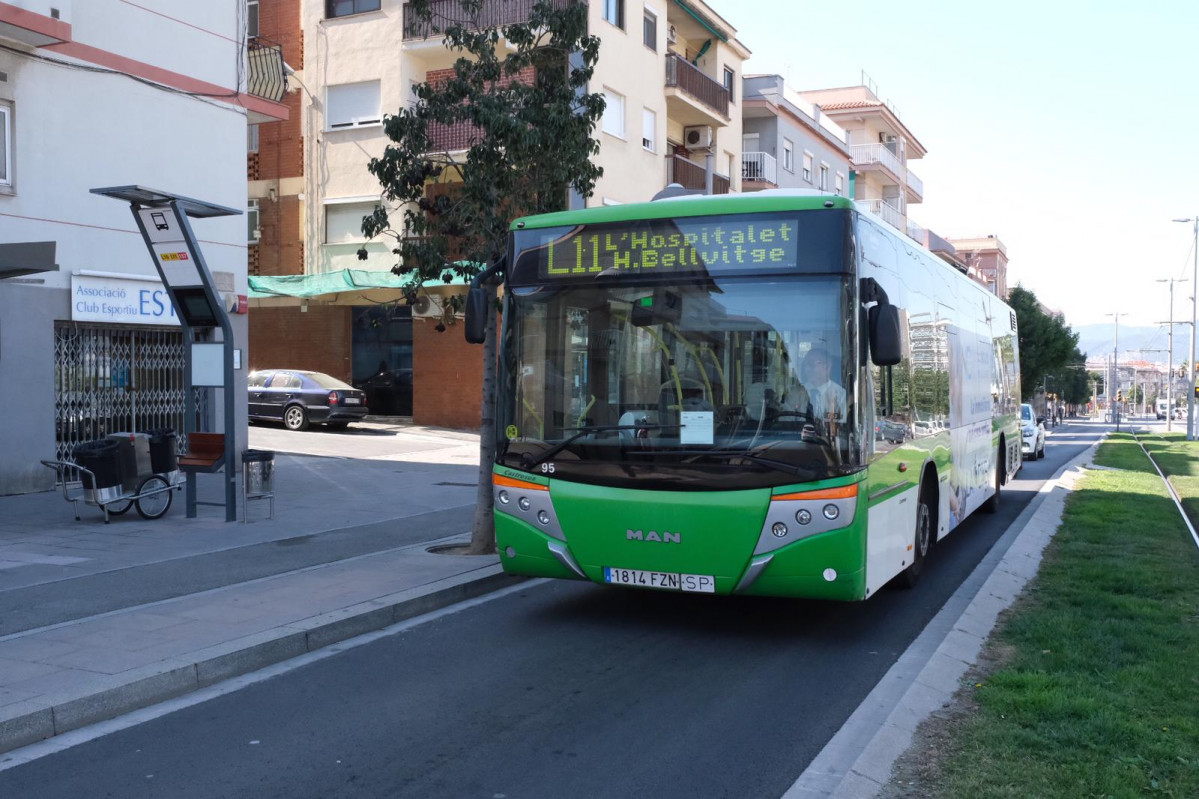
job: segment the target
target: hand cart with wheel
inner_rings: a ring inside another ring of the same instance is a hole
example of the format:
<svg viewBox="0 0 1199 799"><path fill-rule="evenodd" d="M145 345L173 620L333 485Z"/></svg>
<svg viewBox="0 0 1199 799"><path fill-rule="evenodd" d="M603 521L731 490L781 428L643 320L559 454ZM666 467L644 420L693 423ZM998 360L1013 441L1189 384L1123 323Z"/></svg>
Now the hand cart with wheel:
<svg viewBox="0 0 1199 799"><path fill-rule="evenodd" d="M104 511L105 523L109 522L110 515L122 515L134 506L142 517L148 520L160 519L170 508L173 499L171 491L183 489L182 472L139 474L135 491L125 491L121 485L97 488L91 487L96 485L96 475L88 469L68 461L42 460L41 464L56 470L56 487L60 487L65 500L74 504L75 519L80 521L79 502L100 507Z"/></svg>
<svg viewBox="0 0 1199 799"><path fill-rule="evenodd" d="M61 487L64 499L74 505L76 521L80 520L78 502L101 507L107 524L111 515L121 515L135 505L140 516L149 520L160 518L169 510L172 500L171 490L182 490L183 478L175 459L173 431L161 430L148 433L111 435L108 439L85 443L76 447L73 454L77 462L58 460L41 460L42 464L56 471L56 487ZM150 438L155 438L155 450L152 456L146 444Z"/></svg>

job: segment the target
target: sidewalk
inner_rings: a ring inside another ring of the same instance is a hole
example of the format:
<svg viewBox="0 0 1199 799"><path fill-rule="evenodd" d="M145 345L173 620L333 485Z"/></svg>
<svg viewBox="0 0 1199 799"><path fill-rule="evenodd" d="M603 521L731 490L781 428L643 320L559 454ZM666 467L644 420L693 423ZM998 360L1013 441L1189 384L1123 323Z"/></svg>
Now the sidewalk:
<svg viewBox="0 0 1199 799"><path fill-rule="evenodd" d="M276 519L267 521L267 502L251 502L249 524L225 523L223 509L201 505L198 519L185 519L181 492L165 518L146 522L133 511L105 525L97 508L81 505L81 521L75 522L70 505L54 492L0 498L0 753L140 708L513 583L494 557L431 554L430 545L467 541L477 466L438 462L438 434L420 430L421 446L408 455L367 460L279 454L276 463ZM200 476L200 499L219 500L223 483L218 476ZM462 436L446 436L443 454L461 455Z"/></svg>

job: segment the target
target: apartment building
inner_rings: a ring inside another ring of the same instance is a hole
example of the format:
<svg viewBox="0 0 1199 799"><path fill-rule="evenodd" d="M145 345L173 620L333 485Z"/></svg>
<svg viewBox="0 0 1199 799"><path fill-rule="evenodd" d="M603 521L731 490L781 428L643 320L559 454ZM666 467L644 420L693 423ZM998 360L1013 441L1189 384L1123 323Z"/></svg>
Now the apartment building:
<svg viewBox="0 0 1199 799"><path fill-rule="evenodd" d="M852 167L855 172L854 199L901 232L908 233L908 205L923 201L923 183L909 167L910 162L924 157L926 150L901 120L894 108L880 99L870 85L848 87L805 91L800 93L803 98L817 106L847 133Z"/></svg>
<svg viewBox="0 0 1199 799"><path fill-rule="evenodd" d="M263 291L251 295L251 366L257 368L312 368L358 384L380 377L395 389L372 405L375 412L411 415L416 423L454 427L476 427L480 416L481 363L478 348L467 345L458 329L445 330L444 296L462 287L429 287L430 297L411 307L401 301L400 282L389 272L395 260L386 241L364 242L360 219L379 203L380 187L366 166L388 146L381 119L413 100L412 87L449 73L458 55L445 48L441 34L416 28L404 0L258 0L260 36L280 43L297 91L286 101L296 112L271 135L261 131L249 158L250 206L260 222L250 247L250 277ZM588 29L601 39L600 58L589 90L604 93L608 108L594 135L601 141L597 160L605 171L587 205L646 201L671 181L702 190L709 181L714 194L740 190L742 64L749 54L731 25L700 0L590 0ZM482 24L508 24L526 18L533 0L484 0L479 16ZM463 154L470 144L470 127L456 124L432 131L436 147L451 154ZM453 18L461 14L458 0L431 0L435 16ZM452 181L428 186L430 195L452 191ZM367 261L356 257L365 245Z"/></svg>
<svg viewBox="0 0 1199 799"><path fill-rule="evenodd" d="M53 486L53 475L38 460L68 457L76 444L114 432L164 427L184 428L184 338L127 204L89 193L94 188L136 184L232 208L242 207L246 190L242 145L248 122L286 119L289 110L277 101L285 81L278 53L247 40L244 3L233 0L186 3L179 0L11 0L0 3L0 274L0 386L20 388L21 401L10 403L0 423L0 495L40 490ZM229 216L192 222L218 289L226 295L247 293L245 218ZM232 316L235 348L247 350L247 317ZM223 425L219 408L209 408L200 424ZM231 421L244 443L245 407ZM244 396L245 370L239 370L232 388Z"/></svg>
<svg viewBox="0 0 1199 799"><path fill-rule="evenodd" d="M847 133L815 104L787 86L781 75L748 75L744 81L743 125L741 170L744 192L772 188L797 188L818 190L842 196L849 196L852 174Z"/></svg>
<svg viewBox="0 0 1199 799"><path fill-rule="evenodd" d="M1006 248L1002 241L994 234L984 236L948 239L949 243L955 248L975 279L1001 298L1007 299L1008 294L1007 272L1008 257Z"/></svg>

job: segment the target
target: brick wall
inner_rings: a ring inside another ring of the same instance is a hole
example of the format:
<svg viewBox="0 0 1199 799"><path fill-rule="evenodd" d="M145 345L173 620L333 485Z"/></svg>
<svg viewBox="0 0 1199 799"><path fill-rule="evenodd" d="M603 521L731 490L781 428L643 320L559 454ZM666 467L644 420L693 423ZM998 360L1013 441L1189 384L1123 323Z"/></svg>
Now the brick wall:
<svg viewBox="0 0 1199 799"><path fill-rule="evenodd" d="M295 177L303 175L302 91L290 91L282 101L289 111L289 120L259 125L259 152L249 154L247 161L247 175L249 180L273 180L286 177ZM302 69L304 60L304 46L300 15L301 0L262 0L259 4L259 33L262 38L281 45L285 63L297 70ZM295 88L294 79L290 87Z"/></svg>
<svg viewBox="0 0 1199 799"><path fill-rule="evenodd" d="M451 152L469 149L477 138L475 126L467 122L458 122L451 125L436 123L430 124L429 131L435 150ZM435 86L440 84L453 77L455 71L451 68L427 71L425 81ZM527 67L515 76L502 78L499 86L507 86L514 82L532 83L535 76L535 68Z"/></svg>
<svg viewBox="0 0 1199 799"><path fill-rule="evenodd" d="M351 380L352 308L345 306L330 306L310 305L305 313L297 307L252 308L249 313L249 365L251 370L269 368L308 369L323 372L347 382Z"/></svg>
<svg viewBox="0 0 1199 799"><path fill-rule="evenodd" d="M280 196L275 202L266 197L259 200L259 228L261 235L259 242L249 247L249 274L268 276L304 274L304 245L300 235L301 205L297 196Z"/></svg>
<svg viewBox="0 0 1199 799"><path fill-rule="evenodd" d="M414 369L413 420L415 424L477 430L481 422L482 345L470 345L465 340L461 322L440 333L434 329L438 319L414 318L413 323L414 331Z"/></svg>

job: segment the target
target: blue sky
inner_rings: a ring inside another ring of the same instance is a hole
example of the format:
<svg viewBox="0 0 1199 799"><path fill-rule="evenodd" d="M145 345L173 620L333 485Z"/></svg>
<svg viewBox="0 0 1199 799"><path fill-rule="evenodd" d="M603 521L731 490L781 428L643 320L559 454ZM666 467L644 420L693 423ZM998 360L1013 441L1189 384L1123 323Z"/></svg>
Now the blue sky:
<svg viewBox="0 0 1199 799"><path fill-rule="evenodd" d="M1153 278L1190 275L1192 228L1170 219L1199 214L1199 2L1007 2L878 2L828 3L764 0L736 3L712 0L712 6L737 28L740 40L753 52L745 73L783 73L796 90L857 85L864 69L930 154L911 166L925 184L925 202L908 208L912 219L946 237L995 233L1009 249L1009 284L1022 283L1074 325L1107 321L1106 313L1117 310L1131 314L1121 322L1152 324L1167 318L1167 288ZM1189 284L1176 291L1175 318L1190 317Z"/></svg>

